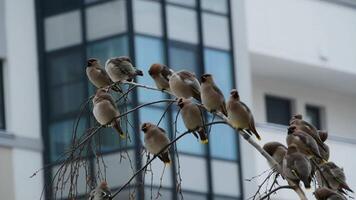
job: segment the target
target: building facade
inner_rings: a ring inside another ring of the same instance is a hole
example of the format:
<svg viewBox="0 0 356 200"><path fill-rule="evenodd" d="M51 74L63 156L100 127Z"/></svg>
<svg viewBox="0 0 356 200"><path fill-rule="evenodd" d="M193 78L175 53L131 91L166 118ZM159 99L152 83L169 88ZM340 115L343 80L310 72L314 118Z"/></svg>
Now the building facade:
<svg viewBox="0 0 356 200"><path fill-rule="evenodd" d="M286 126L292 114L301 113L318 128L328 130L330 135L327 143L332 148L331 159L344 168L351 187L356 188L356 177L351 173L356 161L348 159L349 152L356 152L356 138L352 130L356 129L356 93L354 87L356 83L356 45L356 24L356 4L351 1L283 0L260 1L251 0L65 0L0 0L0 177L6 177L0 180L0 199L40 199L44 185L51 188L51 181L61 160L61 155L71 144L73 126L82 105L93 93L94 89L87 79L85 73L86 59L92 57L99 58L102 64L110 57L121 55L129 55L137 67L144 71L145 76L138 78L136 82L147 85L155 85L146 72L152 63L164 63L176 70L185 69L192 71L199 77L205 73L211 73L227 99L231 88L237 88L243 101L253 110L262 139L261 144L273 140L284 142ZM182 176L182 188L184 199L212 199L217 200L246 199L254 194L261 180L245 181L269 168L264 158L228 127L219 125L212 128L208 145L199 144L193 136L188 135L177 143L180 160L174 159L174 164L166 168L162 183L161 199L180 199L181 194L177 193L177 184ZM104 129L93 139L93 143L100 143L100 152L107 166L105 177L113 190L118 188L138 169L146 162L141 159L142 135L139 129L140 124L147 121L160 124L174 138L175 129L180 133L186 131L180 117L176 127L174 123L177 113L176 105L171 106L166 115L160 120L168 104L154 104L128 116L131 125L123 128L130 134L131 141L124 142L108 128ZM140 183L143 177L139 176L130 187L119 195L119 199L129 199L129 195L135 189L135 199L149 199L157 193L163 166L158 160L152 163L153 178L146 174L144 187ZM119 109L132 108L136 105L169 97L162 93L137 89ZM78 191L84 200L87 192L85 182L87 177L100 177L98 170L102 166L96 162L92 152L88 151L89 174L80 174ZM80 133L96 124L87 109L80 121L78 129ZM279 193L278 199L296 199L290 191ZM47 199L53 199L53 189L48 189L43 195ZM36 170L51 164L33 178L29 178ZM123 155L130 158L132 162L120 161Z"/></svg>

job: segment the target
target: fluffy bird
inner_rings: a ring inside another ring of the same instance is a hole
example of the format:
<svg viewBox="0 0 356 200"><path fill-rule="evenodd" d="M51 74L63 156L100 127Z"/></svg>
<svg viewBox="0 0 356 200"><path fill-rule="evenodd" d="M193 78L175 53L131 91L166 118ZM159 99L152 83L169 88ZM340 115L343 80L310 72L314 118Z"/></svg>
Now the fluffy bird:
<svg viewBox="0 0 356 200"><path fill-rule="evenodd" d="M103 89L98 89L93 100L92 99L94 105L93 110L93 114L96 120L102 125L107 125L110 121L110 126L112 126L119 134L121 138L125 138L125 135L120 125L120 121L119 118L117 118L120 114L112 97L108 92L107 94L107 90L102 88Z"/></svg>
<svg viewBox="0 0 356 200"><path fill-rule="evenodd" d="M170 90L169 80L172 75L175 72L165 65L156 63L157 64L152 64L148 72L149 74L155 82L157 88L161 90L171 91Z"/></svg>
<svg viewBox="0 0 356 200"><path fill-rule="evenodd" d="M280 164L282 167L283 160L287 152L287 148L282 144L278 142L267 142L263 147L263 148L268 154L274 158L276 162ZM272 164L274 163L269 163L270 167L272 168L276 167Z"/></svg>
<svg viewBox="0 0 356 200"><path fill-rule="evenodd" d="M262 140L256 129L254 119L252 113L246 104L245 104L241 101L237 90L233 89L230 94L231 94L229 99L227 103L227 113L228 119L232 126L237 129L240 130L246 130L250 135L254 134L258 140Z"/></svg>
<svg viewBox="0 0 356 200"><path fill-rule="evenodd" d="M316 142L313 137L312 137L308 134L300 130L299 130L295 128L297 127L293 126L288 128L288 136L287 134L286 140L288 147L293 144L296 145L301 152L306 155L310 158L316 157L317 158L322 159L318 146Z"/></svg>
<svg viewBox="0 0 356 200"><path fill-rule="evenodd" d="M223 94L219 88L216 85L211 74L205 74L201 76L201 84L200 88L201 92L201 97L202 103L206 109L210 112L214 112L218 111L222 112L225 116L227 116L227 112L226 108L225 99Z"/></svg>
<svg viewBox="0 0 356 200"><path fill-rule="evenodd" d="M90 58L87 62L86 73L88 78L93 85L97 88L101 88L108 87L113 84L113 82L110 78L107 73L101 66L99 60L98 60L94 58ZM122 92L120 88L118 86L114 85L110 88L117 92Z"/></svg>
<svg viewBox="0 0 356 200"><path fill-rule="evenodd" d="M130 81L137 76L143 76L143 72L133 67L132 62L130 58L126 56L121 56L119 57L111 58L106 61L105 65L105 69L107 72L112 81L116 82L129 81Z"/></svg>
<svg viewBox="0 0 356 200"><path fill-rule="evenodd" d="M322 187L315 190L314 195L315 196L317 200L346 200L346 198L342 195L333 190L330 189L326 187Z"/></svg>
<svg viewBox="0 0 356 200"><path fill-rule="evenodd" d="M96 188L91 191L89 195L89 199L87 200L110 200L112 199L112 195L107 183L105 182L101 182L101 184L96 187Z"/></svg>
<svg viewBox="0 0 356 200"><path fill-rule="evenodd" d="M181 115L184 123L186 127L189 131L197 131L199 135L201 142L201 143L205 144L208 143L208 139L203 126L204 124L203 119L203 115L199 107L190 100L189 99L179 98L178 101L178 105L181 109Z"/></svg>
<svg viewBox="0 0 356 200"><path fill-rule="evenodd" d="M146 123L142 124L141 129L144 133L144 142L145 146L150 153L155 155L159 153L162 149L170 143L170 140L167 135L164 129L161 128L151 123ZM165 163L166 164L171 162L168 148L158 155L159 159Z"/></svg>
<svg viewBox="0 0 356 200"><path fill-rule="evenodd" d="M297 146L293 144L289 146L286 154L283 161L283 173L285 177L297 185L299 185L299 182L302 181L305 187L305 188L309 189L312 178L311 171L312 171L312 167L310 162L307 157L303 154L299 152Z"/></svg>
<svg viewBox="0 0 356 200"><path fill-rule="evenodd" d="M348 185L346 182L346 178L343 169L339 167L334 163L332 162L328 162L320 165L320 173L319 170L316 174L316 177L319 184L325 187L329 185L333 190L339 190L340 192L344 192L344 190L349 190L347 191L353 192L353 191ZM322 172L323 176L320 174Z"/></svg>
<svg viewBox="0 0 356 200"><path fill-rule="evenodd" d="M201 101L200 90L200 86L199 82L193 73L190 72L185 70L180 70L182 71L174 72L172 75L169 80L169 84L170 88L174 95L178 97L178 98L182 97L188 99L192 97L199 101Z"/></svg>

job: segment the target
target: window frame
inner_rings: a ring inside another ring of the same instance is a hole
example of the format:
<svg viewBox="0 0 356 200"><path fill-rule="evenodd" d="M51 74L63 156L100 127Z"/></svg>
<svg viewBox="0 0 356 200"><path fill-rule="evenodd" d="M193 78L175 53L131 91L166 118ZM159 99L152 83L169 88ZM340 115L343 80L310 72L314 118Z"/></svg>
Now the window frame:
<svg viewBox="0 0 356 200"><path fill-rule="evenodd" d="M2 60L0 60L0 99L0 111L1 119L0 117L1 123L0 130L5 130L6 128L6 124L5 107L4 89L4 80L3 67Z"/></svg>

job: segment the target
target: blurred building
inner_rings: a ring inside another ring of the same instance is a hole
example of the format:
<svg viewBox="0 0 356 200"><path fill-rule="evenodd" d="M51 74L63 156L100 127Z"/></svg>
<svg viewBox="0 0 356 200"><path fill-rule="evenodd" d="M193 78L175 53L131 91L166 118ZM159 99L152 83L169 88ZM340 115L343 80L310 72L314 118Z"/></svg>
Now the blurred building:
<svg viewBox="0 0 356 200"><path fill-rule="evenodd" d="M273 140L284 142L287 122L293 113L301 113L318 128L328 130L330 135L327 143L332 149L331 160L344 167L350 186L356 189L356 175L351 173L356 160L351 158L356 151L356 138L353 132L356 127L356 3L351 0L278 0L262 1L252 0L42 0L0 0L0 178L0 199L12 200L39 199L44 185L50 186L52 178L58 166L60 156L70 145L73 126L82 104L94 91L84 72L87 58L98 57L103 65L107 58L120 55L129 55L140 69L146 72L146 76L136 79L141 84L154 85L146 71L152 63L164 63L176 70L185 69L195 72L197 76L211 72L227 99L231 88L237 87L241 97L253 110L262 139L261 144ZM264 158L226 126L215 126L211 132L208 145L199 144L190 134L177 143L184 199L207 199L211 200L246 199L254 194L260 181L244 181L268 169ZM116 134L110 129L104 129L93 141L101 144L101 152L107 166L106 172L107 182L116 190L133 174L132 168L139 169L146 161L141 159L141 135L138 126L143 122L149 121L157 123L166 108L167 104L155 104L129 116L133 127L126 127L132 138L131 142L121 142ZM150 199L151 193L156 194L163 166L157 159L152 166L154 173L152 190L150 175L146 175L145 187L135 184L120 195L121 199L128 199L128 194L136 187L136 199ZM174 164L167 168L163 178L162 199L180 199L176 183L179 179L177 159ZM168 97L158 92L137 89L126 106L131 108L135 105ZM177 109L170 109L159 125L167 130L172 138ZM92 118L87 115L80 120L79 133L94 125ZM90 177L97 176L98 164L89 153L86 159L90 160ZM278 194L278 199L297 199L292 192L284 191ZM85 195L85 173L80 176L79 193ZM29 178L36 170L49 164L54 165L33 178ZM132 159L132 167L127 161L119 162L122 151ZM186 129L179 118L177 128L181 133ZM51 199L53 195L51 191L46 191L46 199Z"/></svg>

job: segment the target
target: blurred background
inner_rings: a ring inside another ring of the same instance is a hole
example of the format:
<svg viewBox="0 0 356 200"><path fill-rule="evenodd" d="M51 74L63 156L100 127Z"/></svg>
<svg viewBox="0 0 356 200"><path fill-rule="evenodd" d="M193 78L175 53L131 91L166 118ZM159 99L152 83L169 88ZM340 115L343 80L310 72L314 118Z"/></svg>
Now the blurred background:
<svg viewBox="0 0 356 200"><path fill-rule="evenodd" d="M207 72L211 73L227 99L232 88L237 88L243 101L253 109L258 131L262 137L261 145L273 139L285 143L286 125L293 114L300 113L319 129L328 130L329 137L326 143L331 147L331 160L344 168L350 187L356 190L356 174L352 173L356 163L356 2L352 0L125 0L0 0L0 200L39 199L44 185L50 186L52 177L56 169L59 156L70 144L72 128L81 104L94 92L85 75L86 58L98 57L103 65L107 58L122 55L129 55L137 66L144 71L146 76L136 79L141 84L154 85L146 71L152 63L164 63L176 70L185 69L195 72L197 76ZM189 135L178 142L183 194L185 200L221 200L246 199L254 194L262 179L246 180L268 169L265 159L229 128L222 126L214 126L208 145L202 145ZM121 145L118 136L106 128L97 140L101 141L103 156L108 167L106 171L109 185L114 189L120 187L132 174L131 166L125 162L119 163L120 152L127 151L134 163L134 169L140 168L146 161L141 160L139 144L141 140L138 124L147 121L158 122L165 109L165 105L147 107L131 116L133 127L130 131L133 141L126 145ZM167 168L163 178L162 199L181 199L177 193L178 168L176 163ZM139 90L134 93L126 106L130 107L166 97L159 92ZM148 177L145 186L134 184L129 188L136 187L136 199L149 199L151 194L151 181ZM173 136L172 122L177 111L173 108L160 124ZM153 192L157 190L163 165L156 160L152 167L154 171ZM296 195L289 190L278 193L273 199L297 199ZM94 125L90 117L84 117L79 126L81 132ZM55 164L33 178L29 178L36 170L50 163ZM85 173L80 178L79 192L85 197ZM91 161L90 176L94 177L98 167L97 162ZM128 199L129 189L119 195L119 199ZM53 192L45 192L45 199L53 199ZM179 119L178 130L185 131L184 125ZM86 159L94 159L89 154ZM310 190L308 196L313 197Z"/></svg>

